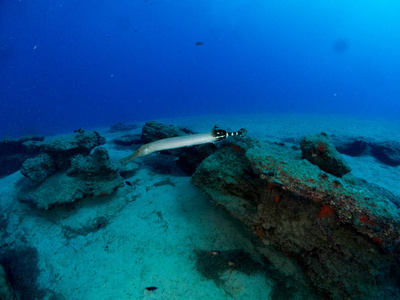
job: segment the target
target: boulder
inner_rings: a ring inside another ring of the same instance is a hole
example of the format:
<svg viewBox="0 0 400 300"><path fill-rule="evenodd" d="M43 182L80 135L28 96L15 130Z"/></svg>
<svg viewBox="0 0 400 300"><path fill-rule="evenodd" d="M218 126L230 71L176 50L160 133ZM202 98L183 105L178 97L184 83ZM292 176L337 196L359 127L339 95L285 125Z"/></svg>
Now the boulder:
<svg viewBox="0 0 400 300"><path fill-rule="evenodd" d="M55 163L52 157L47 154L43 153L35 157L25 160L20 171L25 177L29 178L32 182L36 183L40 183L46 180L50 176L55 173L56 169L55 168Z"/></svg>
<svg viewBox="0 0 400 300"><path fill-rule="evenodd" d="M323 298L340 299L352 298L367 299L395 298L399 288L400 276L399 258L400 250L400 210L386 196L357 185L355 181L342 179L323 172L320 168L301 158L298 152L287 147L267 142L261 143L247 138L246 140L225 142L222 146L201 163L192 177L192 183L204 190L219 207L223 207L228 213L246 225L248 229L267 248L272 247L290 257L301 267Z"/></svg>
<svg viewBox="0 0 400 300"><path fill-rule="evenodd" d="M351 171L351 169L340 154L333 145L325 132L320 134L304 137L300 140L300 146L303 157L312 163L316 165L322 170L333 175L340 177Z"/></svg>
<svg viewBox="0 0 400 300"><path fill-rule="evenodd" d="M20 201L42 209L50 209L79 201L85 198L102 197L109 196L116 192L119 187L123 186L123 179L120 173L120 168L113 165L110 161L108 152L105 147L97 146L102 144L106 141L97 132L79 132L77 135L55 139L45 142L30 144L30 147L39 149L44 152L36 157L26 161L20 172L29 180L22 180L17 196ZM132 174L136 168L132 167L129 169L123 169L123 174Z"/></svg>
<svg viewBox="0 0 400 300"><path fill-rule="evenodd" d="M107 197L113 195L123 184L123 180L119 175L112 179L99 179L95 178L83 180L82 176L70 176L65 173L67 172L58 172L39 185L35 185L29 182L23 182L23 183L17 195L19 201L41 209L49 210L61 206L72 204L83 199Z"/></svg>
<svg viewBox="0 0 400 300"><path fill-rule="evenodd" d="M43 153L47 154L53 158L56 164L56 169L65 169L69 167L69 161L71 157L77 154L81 154L85 156L89 154L92 149L98 146L105 144L105 140L98 132L94 131L85 131L77 131L75 135L71 135L62 137L58 137L47 140L42 142L32 141L25 142L24 145L29 149L33 150L37 150Z"/></svg>
<svg viewBox="0 0 400 300"><path fill-rule="evenodd" d="M101 178L105 179L115 177L117 173L116 169L111 163L109 159L109 155L107 149L101 146L94 149L90 155L86 156L79 154L75 155L71 160L71 167L67 170L67 174L71 176L80 176L85 179L92 178Z"/></svg>

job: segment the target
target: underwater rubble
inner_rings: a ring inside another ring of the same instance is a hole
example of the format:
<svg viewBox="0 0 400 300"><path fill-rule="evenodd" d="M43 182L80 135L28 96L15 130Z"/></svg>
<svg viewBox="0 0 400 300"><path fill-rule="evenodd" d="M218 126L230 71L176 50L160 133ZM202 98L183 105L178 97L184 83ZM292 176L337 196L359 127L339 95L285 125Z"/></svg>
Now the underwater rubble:
<svg viewBox="0 0 400 300"><path fill-rule="evenodd" d="M218 206L224 207L228 213L245 224L255 237L261 241L266 248L272 247L282 252L300 266L322 296L335 299L355 298L364 299L392 298L398 293L400 276L400 223L399 210L381 190L371 189L352 176L348 171L336 173L339 177L330 174L306 160L300 152L284 145L270 142L260 142L248 138L225 141L216 151L202 162L192 177L192 183L206 192ZM308 143L306 149L314 147L318 152L318 138L326 140L326 135L305 137L303 141L313 141L316 143ZM323 154L333 149L324 145Z"/></svg>

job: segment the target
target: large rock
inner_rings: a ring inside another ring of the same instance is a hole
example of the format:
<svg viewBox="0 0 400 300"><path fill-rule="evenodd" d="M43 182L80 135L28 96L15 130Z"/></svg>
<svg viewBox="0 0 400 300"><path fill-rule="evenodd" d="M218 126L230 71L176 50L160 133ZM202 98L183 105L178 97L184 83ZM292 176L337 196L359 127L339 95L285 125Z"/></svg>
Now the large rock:
<svg viewBox="0 0 400 300"><path fill-rule="evenodd" d="M53 139L47 142L37 143L31 143L30 147L37 148L44 152L36 157L28 160L25 162L21 172L28 180L22 180L18 194L18 199L22 202L28 203L41 209L50 209L72 203L87 198L110 196L120 187L123 185L123 175L128 174L132 174L137 166L131 163L135 167L118 167L111 163L109 158L108 151L103 147L97 145L102 145L105 141L97 132L89 132L83 133L81 132L74 136Z"/></svg>
<svg viewBox="0 0 400 300"><path fill-rule="evenodd" d="M123 180L119 175L113 178L103 179L98 179L94 177L90 179L84 179L79 176L70 176L63 172L58 172L39 185L35 185L29 182L23 182L22 186L18 193L18 197L19 201L29 204L40 209L48 210L57 207L72 204L83 199L96 198L104 197L113 195L123 184Z"/></svg>
<svg viewBox="0 0 400 300"><path fill-rule="evenodd" d="M217 205L223 207L233 216L243 222L252 233L261 240L267 248L272 246L297 262L324 298L341 299L351 298L364 299L394 299L399 288L400 272L399 258L400 248L400 222L399 209L384 196L357 185L353 181L340 179L324 172L318 167L301 158L298 152L286 147L270 143L259 143L246 139L245 141L227 142L201 163L192 178L192 182L209 194Z"/></svg>
<svg viewBox="0 0 400 300"><path fill-rule="evenodd" d="M47 154L43 153L35 157L27 159L23 164L20 171L25 177L29 178L32 182L36 183L40 183L46 180L50 176L55 173L56 169L55 168L55 163L52 157Z"/></svg>
<svg viewBox="0 0 400 300"><path fill-rule="evenodd" d="M336 149L331 142L327 134L323 133L311 136L303 137L300 142L300 147L304 158L321 168L321 170L336 176L341 177L347 173L351 171L351 169L345 161L341 155Z"/></svg>
<svg viewBox="0 0 400 300"><path fill-rule="evenodd" d="M69 165L69 159L73 156L77 154L81 154L85 156L89 154L92 149L98 146L105 144L105 140L98 132L94 131L77 131L76 135L71 135L62 137L58 137L54 138L44 141L40 142L32 141L25 142L24 145L33 150L39 150L40 152L45 153L52 157L55 161L57 168L62 168L66 169Z"/></svg>

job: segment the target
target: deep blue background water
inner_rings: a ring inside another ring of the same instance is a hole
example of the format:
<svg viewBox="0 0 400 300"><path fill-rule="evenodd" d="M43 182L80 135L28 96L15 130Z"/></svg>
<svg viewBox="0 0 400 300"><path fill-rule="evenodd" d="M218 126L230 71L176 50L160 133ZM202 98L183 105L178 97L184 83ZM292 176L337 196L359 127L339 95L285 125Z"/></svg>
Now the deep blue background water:
<svg viewBox="0 0 400 300"><path fill-rule="evenodd" d="M53 133L114 123L142 121L163 117L227 113L298 112L350 114L396 118L400 111L400 0L346 0L325 1L259 0L201 1L197 0L143 1L68 0L63 1L37 0L0 0L0 135L28 133Z"/></svg>

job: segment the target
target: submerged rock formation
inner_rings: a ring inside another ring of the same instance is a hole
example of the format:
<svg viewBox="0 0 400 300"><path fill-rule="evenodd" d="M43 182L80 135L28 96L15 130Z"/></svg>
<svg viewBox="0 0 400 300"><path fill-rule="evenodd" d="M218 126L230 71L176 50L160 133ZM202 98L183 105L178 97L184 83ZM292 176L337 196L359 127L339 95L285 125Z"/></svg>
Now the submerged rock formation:
<svg viewBox="0 0 400 300"><path fill-rule="evenodd" d="M351 298L368 299L389 298L394 297L399 288L400 272L400 211L387 197L357 184L350 175L340 178L330 175L301 157L300 153L285 146L267 142L262 143L248 139L227 141L213 154L204 160L197 169L192 178L192 183L204 190L218 206L222 206L234 217L240 220L267 247L273 247L290 257L299 264L322 296L337 299Z"/></svg>
<svg viewBox="0 0 400 300"><path fill-rule="evenodd" d="M303 137L300 142L300 148L302 152L302 156L312 163L320 167L324 171L333 175L340 177L351 171L351 169L344 160L340 154L333 145L330 140L326 133L322 133L315 135L311 136Z"/></svg>
<svg viewBox="0 0 400 300"><path fill-rule="evenodd" d="M22 182L18 195L19 200L42 209L51 209L58 206L73 203L85 198L110 196L120 187L123 185L123 175L132 173L137 166L133 164L121 167L114 166L110 161L107 150L100 146L105 143L105 139L96 132L79 132L75 135L57 138L42 142L29 142L28 147L35 149L39 149L42 153L36 157L25 161L20 172L28 179Z"/></svg>

